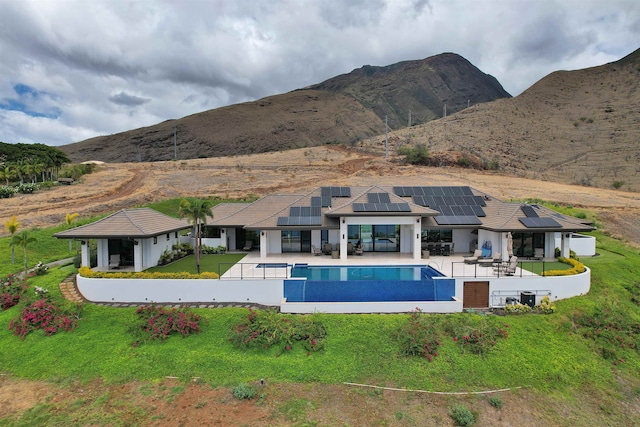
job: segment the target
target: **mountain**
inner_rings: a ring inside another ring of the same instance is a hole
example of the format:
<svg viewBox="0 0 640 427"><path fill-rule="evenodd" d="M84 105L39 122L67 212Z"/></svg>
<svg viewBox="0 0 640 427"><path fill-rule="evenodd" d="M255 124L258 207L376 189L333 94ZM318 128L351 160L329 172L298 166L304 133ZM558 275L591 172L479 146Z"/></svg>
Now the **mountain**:
<svg viewBox="0 0 640 427"><path fill-rule="evenodd" d="M506 174L551 181L636 191L640 191L640 141L637 134L640 127L640 49L617 61L583 70L552 72L516 97L474 105L455 114L414 127L390 133L393 149L403 145L424 144L434 159L442 159L446 152L458 159L465 158L478 166L498 170ZM360 143L367 149L380 152L382 136Z"/></svg>
<svg viewBox="0 0 640 427"><path fill-rule="evenodd" d="M347 143L353 145L358 141L385 132L385 116L392 129L409 125L409 110L412 124L423 123L442 116L445 103L449 114L471 105L510 96L494 77L483 73L461 56L449 52L421 60L404 62L384 67L366 66L316 85L252 102L237 104L208 111L142 128L107 136L102 136L59 147L74 161L97 160L109 162L123 162L169 160L174 158L174 126L176 130L176 150L178 159L225 156L258 153L334 143Z"/></svg>

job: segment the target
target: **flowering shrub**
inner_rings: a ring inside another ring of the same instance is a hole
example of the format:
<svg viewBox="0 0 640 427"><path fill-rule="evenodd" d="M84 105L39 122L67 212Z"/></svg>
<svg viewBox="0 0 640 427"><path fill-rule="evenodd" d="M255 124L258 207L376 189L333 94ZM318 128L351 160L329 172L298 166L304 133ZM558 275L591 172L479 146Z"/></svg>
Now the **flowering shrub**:
<svg viewBox="0 0 640 427"><path fill-rule="evenodd" d="M138 321L134 325L130 325L130 330L138 339L133 343L136 345L149 340L166 340L171 334L178 333L185 337L200 332L200 325L201 317L188 310L167 309L153 305L147 306L142 306L137 309Z"/></svg>
<svg viewBox="0 0 640 427"><path fill-rule="evenodd" d="M518 304L508 304L504 306L505 313L510 314L519 314L530 313L533 309L528 305L520 303L516 303Z"/></svg>
<svg viewBox="0 0 640 427"><path fill-rule="evenodd" d="M65 313L58 307L46 299L39 299L29 305L23 309L20 316L11 320L8 330L14 330L14 335L20 336L23 340L27 334L35 330L42 329L46 335L50 336L62 330L67 331L71 331L76 327L78 319L77 315L73 313L69 315Z"/></svg>
<svg viewBox="0 0 640 427"><path fill-rule="evenodd" d="M250 309L246 322L236 326L232 329L228 339L235 346L242 349L252 348L267 348L277 345L281 345L284 351L290 351L296 342L301 341L308 353L320 351L324 346L324 340L326 336L326 328L314 316L286 317L272 310L259 311Z"/></svg>
<svg viewBox="0 0 640 427"><path fill-rule="evenodd" d="M0 309L5 310L18 304L22 295L26 292L27 284L25 280L15 275L7 275L4 279L0 279Z"/></svg>
<svg viewBox="0 0 640 427"><path fill-rule="evenodd" d="M3 198L10 198L14 196L16 194L17 190L15 187L11 186L2 185L1 187L0 185L0 199Z"/></svg>
<svg viewBox="0 0 640 427"><path fill-rule="evenodd" d="M100 272L94 271L87 267L81 267L78 271L80 276L88 278L141 279L218 279L219 275L214 272L203 272L199 274L195 274L184 272L177 273L145 272Z"/></svg>
<svg viewBox="0 0 640 427"><path fill-rule="evenodd" d="M38 184L32 183L22 183L24 184L20 184L17 188L17 192L19 192L23 194L30 194L38 190L39 188Z"/></svg>
<svg viewBox="0 0 640 427"><path fill-rule="evenodd" d="M583 273L586 269L583 263L575 259L569 258L559 257L557 261L570 265L574 268L562 270L551 270L543 272L543 276L562 276L573 275Z"/></svg>
<svg viewBox="0 0 640 427"><path fill-rule="evenodd" d="M400 354L408 356L421 356L426 358L430 362L438 355L437 350L441 343L436 332L436 327L431 317L423 314L421 309L418 308L410 314L408 321L402 326L398 330L394 335L400 346Z"/></svg>
<svg viewBox="0 0 640 427"><path fill-rule="evenodd" d="M36 286L34 289L35 294L37 299L47 299L48 297L48 289Z"/></svg>
<svg viewBox="0 0 640 427"><path fill-rule="evenodd" d="M45 264L42 263L42 261L39 261L34 268L33 271L37 276L46 274L48 271L49 267Z"/></svg>
<svg viewBox="0 0 640 427"><path fill-rule="evenodd" d="M468 351L474 354L483 355L490 351L497 343L500 338L506 339L508 336L508 325L504 325L504 328L491 325L484 318L479 325L473 326L467 325L459 330L453 340L459 344L464 352Z"/></svg>
<svg viewBox="0 0 640 427"><path fill-rule="evenodd" d="M544 296L541 300L540 304L537 308L538 311L543 314L551 314L555 312L556 310L556 306L550 300L549 296Z"/></svg>

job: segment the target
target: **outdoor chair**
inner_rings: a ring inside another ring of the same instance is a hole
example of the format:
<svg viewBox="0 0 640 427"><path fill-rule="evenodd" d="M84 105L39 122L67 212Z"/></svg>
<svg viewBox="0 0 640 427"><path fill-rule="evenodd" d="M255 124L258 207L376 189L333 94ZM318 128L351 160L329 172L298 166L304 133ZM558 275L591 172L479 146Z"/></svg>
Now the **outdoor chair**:
<svg viewBox="0 0 640 427"><path fill-rule="evenodd" d="M323 251L322 252L327 255L330 255L332 252L333 248L331 243L325 243L323 247Z"/></svg>
<svg viewBox="0 0 640 427"><path fill-rule="evenodd" d="M120 255L118 254L113 254L115 255L110 255L109 265L109 269L116 269L120 267Z"/></svg>
<svg viewBox="0 0 640 427"><path fill-rule="evenodd" d="M253 241L246 241L244 246L243 249L245 251L251 251L251 250L253 246Z"/></svg>
<svg viewBox="0 0 640 427"><path fill-rule="evenodd" d="M542 260L544 256L544 249L542 248L535 248L534 251L534 258L538 260Z"/></svg>
<svg viewBox="0 0 640 427"><path fill-rule="evenodd" d="M355 247L354 254L355 255L362 256L363 254L363 247L362 245L358 245Z"/></svg>
<svg viewBox="0 0 640 427"><path fill-rule="evenodd" d="M465 265L466 264L475 264L479 261L477 260L482 256L482 252L480 249L476 249L471 257L463 257Z"/></svg>
<svg viewBox="0 0 640 427"><path fill-rule="evenodd" d="M450 246L447 244L443 244L441 248L441 255L444 256L449 256L450 254Z"/></svg>
<svg viewBox="0 0 640 427"><path fill-rule="evenodd" d="M322 255L323 254L322 250L318 248L314 245L311 246L312 250L312 253L316 256Z"/></svg>

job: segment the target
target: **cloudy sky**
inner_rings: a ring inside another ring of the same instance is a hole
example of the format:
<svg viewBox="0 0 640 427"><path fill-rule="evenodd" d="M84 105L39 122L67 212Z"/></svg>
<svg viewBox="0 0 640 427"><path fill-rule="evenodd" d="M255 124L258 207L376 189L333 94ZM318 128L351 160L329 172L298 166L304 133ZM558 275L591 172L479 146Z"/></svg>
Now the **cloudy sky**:
<svg viewBox="0 0 640 427"><path fill-rule="evenodd" d="M174 0L170 1L80 0L0 0L0 141L61 145L100 135L115 133L234 103L249 101L307 86L366 65L388 65L399 61L425 58L444 52L457 52L486 73L495 76L514 97L552 71L586 68L617 60L640 47L640 2L636 0L283 0Z"/></svg>

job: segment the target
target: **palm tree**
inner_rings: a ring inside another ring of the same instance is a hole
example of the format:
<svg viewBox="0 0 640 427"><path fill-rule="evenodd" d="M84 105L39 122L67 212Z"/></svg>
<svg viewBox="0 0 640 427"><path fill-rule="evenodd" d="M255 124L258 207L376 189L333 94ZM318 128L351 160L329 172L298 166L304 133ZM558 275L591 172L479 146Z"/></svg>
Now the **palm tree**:
<svg viewBox="0 0 640 427"><path fill-rule="evenodd" d="M77 213L67 213L65 218L65 222L68 227L69 228L70 228L75 219L80 215ZM69 242L69 252L72 252L72 241L74 241L70 239Z"/></svg>
<svg viewBox="0 0 640 427"><path fill-rule="evenodd" d="M21 223L17 221L16 215L12 216L10 220L5 223L5 228L10 234L12 238L16 232ZM14 242L10 241L12 257L12 264L16 263L15 262L15 251Z"/></svg>
<svg viewBox="0 0 640 427"><path fill-rule="evenodd" d="M28 230L24 230L19 233L12 236L11 240L12 248L14 244L23 247L24 263L24 271L27 272L27 252L26 250L28 245L36 241L36 238L29 236Z"/></svg>
<svg viewBox="0 0 640 427"><path fill-rule="evenodd" d="M10 164L9 163L5 163L0 166L0 179L4 179L6 182L7 187L9 184L9 180L14 178L15 176L15 171L14 167Z"/></svg>
<svg viewBox="0 0 640 427"><path fill-rule="evenodd" d="M189 201L184 198L181 202L179 209L179 214L180 218L187 218L188 221L194 225L195 237L195 256L197 273L200 274L201 228L201 224L206 224L207 217L214 218L211 209L213 205L211 201L194 199Z"/></svg>

